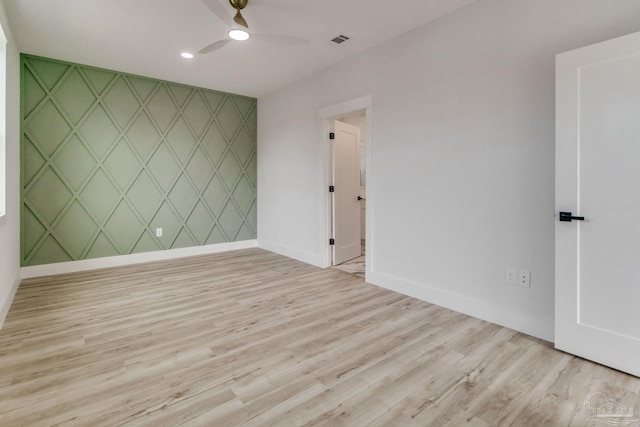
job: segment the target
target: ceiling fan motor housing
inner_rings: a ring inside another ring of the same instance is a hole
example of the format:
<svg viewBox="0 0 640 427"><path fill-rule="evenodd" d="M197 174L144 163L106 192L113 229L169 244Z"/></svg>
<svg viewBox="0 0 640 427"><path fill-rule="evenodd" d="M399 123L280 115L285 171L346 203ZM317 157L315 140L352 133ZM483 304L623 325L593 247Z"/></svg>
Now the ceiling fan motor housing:
<svg viewBox="0 0 640 427"><path fill-rule="evenodd" d="M248 2L248 0L229 0L229 1L231 5L234 9L241 9L245 8Z"/></svg>

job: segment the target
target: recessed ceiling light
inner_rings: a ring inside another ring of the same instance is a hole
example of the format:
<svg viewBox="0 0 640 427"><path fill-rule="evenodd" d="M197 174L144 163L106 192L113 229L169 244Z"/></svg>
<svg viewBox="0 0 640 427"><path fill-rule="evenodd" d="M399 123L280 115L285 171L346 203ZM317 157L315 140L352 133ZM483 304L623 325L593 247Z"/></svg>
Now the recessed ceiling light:
<svg viewBox="0 0 640 427"><path fill-rule="evenodd" d="M182 51L181 56L186 59L190 59L194 58L194 55L191 53L187 52L183 52Z"/></svg>
<svg viewBox="0 0 640 427"><path fill-rule="evenodd" d="M229 37L234 40L241 41L247 40L250 36L249 33L243 30L239 29L233 29L228 32Z"/></svg>

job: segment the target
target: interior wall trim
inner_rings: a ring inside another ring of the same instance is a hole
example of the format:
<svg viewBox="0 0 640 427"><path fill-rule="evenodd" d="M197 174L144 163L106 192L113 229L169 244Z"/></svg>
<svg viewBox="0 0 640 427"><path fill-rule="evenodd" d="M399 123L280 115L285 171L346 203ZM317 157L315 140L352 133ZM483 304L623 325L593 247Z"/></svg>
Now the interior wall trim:
<svg viewBox="0 0 640 427"><path fill-rule="evenodd" d="M298 249L283 245L258 239L258 247L302 262L322 268L326 267L317 253L302 251Z"/></svg>
<svg viewBox="0 0 640 427"><path fill-rule="evenodd" d="M21 272L22 271L18 270L12 282L12 284L4 298L0 299L0 329L1 329L7 316L14 298L19 285L21 280Z"/></svg>
<svg viewBox="0 0 640 427"><path fill-rule="evenodd" d="M174 249L136 254L116 256L59 263L24 267L22 269L22 279L77 272L136 264L180 258L224 252L257 247L257 240L249 240Z"/></svg>
<svg viewBox="0 0 640 427"><path fill-rule="evenodd" d="M257 99L51 59L22 54L21 59L21 186L22 190L21 249L23 267L256 239L257 137Z"/></svg>
<svg viewBox="0 0 640 427"><path fill-rule="evenodd" d="M406 280L387 274L374 271L368 271L366 282L440 306L505 327L551 342L554 342L554 325L553 321L532 316L480 299L445 291L429 285Z"/></svg>

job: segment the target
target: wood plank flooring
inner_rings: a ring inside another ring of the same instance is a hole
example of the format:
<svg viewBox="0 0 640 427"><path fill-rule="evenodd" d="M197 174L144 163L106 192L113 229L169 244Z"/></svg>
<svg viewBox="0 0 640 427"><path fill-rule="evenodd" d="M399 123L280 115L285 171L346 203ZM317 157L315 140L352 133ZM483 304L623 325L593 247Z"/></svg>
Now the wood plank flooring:
<svg viewBox="0 0 640 427"><path fill-rule="evenodd" d="M588 420L592 410L582 404L589 395L600 393L620 404L640 412L640 379L555 351L550 343L364 283L360 277L332 269L320 269L257 248L199 257L28 280L22 282L0 336L0 426L377 426L600 426Z"/></svg>

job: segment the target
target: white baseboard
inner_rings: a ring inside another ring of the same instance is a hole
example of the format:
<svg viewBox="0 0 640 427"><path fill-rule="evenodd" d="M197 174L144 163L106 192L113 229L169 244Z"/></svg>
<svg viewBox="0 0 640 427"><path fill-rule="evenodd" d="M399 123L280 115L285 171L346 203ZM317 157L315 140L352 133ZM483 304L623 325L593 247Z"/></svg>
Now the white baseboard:
<svg viewBox="0 0 640 427"><path fill-rule="evenodd" d="M449 292L430 286L401 279L390 275L368 271L366 278L369 283L443 307L530 335L550 342L554 342L554 322L539 318L515 311L508 308L475 298Z"/></svg>
<svg viewBox="0 0 640 427"><path fill-rule="evenodd" d="M193 256L210 254L235 250L252 248L257 247L257 240L242 241L174 249L136 254L125 255L59 263L25 267L22 268L22 279L91 270L157 261Z"/></svg>
<svg viewBox="0 0 640 427"><path fill-rule="evenodd" d="M321 257L318 254L309 252L301 251L297 249L274 243L262 240L258 240L258 247L284 256L309 264L323 268Z"/></svg>
<svg viewBox="0 0 640 427"><path fill-rule="evenodd" d="M21 274L20 270L18 270L8 291L0 300L0 330L3 325L9 311L17 290L21 280Z"/></svg>

